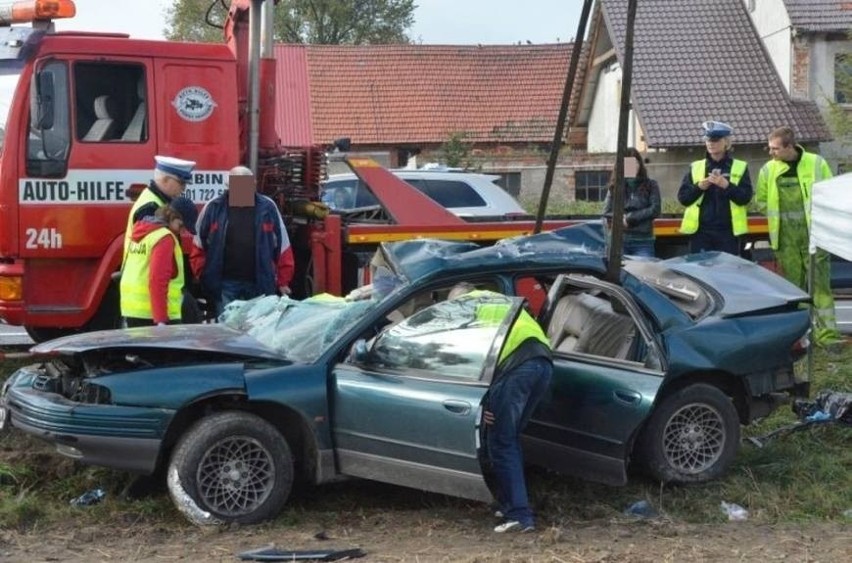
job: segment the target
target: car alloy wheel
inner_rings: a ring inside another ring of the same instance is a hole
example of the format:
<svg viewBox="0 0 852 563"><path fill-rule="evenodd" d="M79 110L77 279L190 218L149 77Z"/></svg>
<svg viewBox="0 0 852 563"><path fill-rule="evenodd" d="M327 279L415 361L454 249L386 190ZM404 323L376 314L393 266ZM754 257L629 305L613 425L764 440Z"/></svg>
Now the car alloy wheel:
<svg viewBox="0 0 852 563"><path fill-rule="evenodd" d="M704 403L690 403L678 409L669 420L663 432L663 448L666 458L673 468L688 474L699 474L717 462L724 449L725 441L724 422L720 413L711 406Z"/></svg>
<svg viewBox="0 0 852 563"><path fill-rule="evenodd" d="M653 477L667 483L699 483L717 478L727 470L736 455L740 438L740 421L732 400L718 388L712 385L702 383L690 385L664 396L656 406L636 445L635 454Z"/></svg>
<svg viewBox="0 0 852 563"><path fill-rule="evenodd" d="M199 525L234 522L252 524L274 517L282 508L291 491L294 469L290 448L281 433L267 421L248 412L227 411L213 414L200 419L182 436L170 460L168 484L170 494L175 504L190 520Z"/></svg>
<svg viewBox="0 0 852 563"><path fill-rule="evenodd" d="M263 503L270 495L274 482L274 461L269 451L258 441L248 436L236 436L225 438L214 444L204 454L196 472L196 482L203 504L219 514L237 517L250 513Z"/></svg>

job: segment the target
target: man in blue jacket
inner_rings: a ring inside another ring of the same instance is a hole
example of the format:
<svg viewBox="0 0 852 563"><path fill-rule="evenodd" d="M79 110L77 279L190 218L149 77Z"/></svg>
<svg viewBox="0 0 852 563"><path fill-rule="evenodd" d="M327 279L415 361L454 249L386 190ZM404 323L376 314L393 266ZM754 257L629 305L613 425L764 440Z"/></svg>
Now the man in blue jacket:
<svg viewBox="0 0 852 563"><path fill-rule="evenodd" d="M235 206L230 204L230 190L226 190L223 194L207 203L199 215L191 260L193 273L199 278L205 295L216 301L217 316L221 314L227 304L235 300L245 300L264 295L290 294L289 286L294 272L294 256L283 220L274 200L255 192L252 206ZM237 176L253 176L252 171L244 166L237 166L230 171L230 178Z"/></svg>

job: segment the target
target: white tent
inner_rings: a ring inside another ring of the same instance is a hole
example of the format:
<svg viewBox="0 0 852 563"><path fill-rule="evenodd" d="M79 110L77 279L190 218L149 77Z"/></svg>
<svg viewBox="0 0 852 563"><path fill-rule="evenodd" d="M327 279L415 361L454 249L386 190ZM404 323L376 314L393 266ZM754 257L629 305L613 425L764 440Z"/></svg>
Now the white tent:
<svg viewBox="0 0 852 563"><path fill-rule="evenodd" d="M813 254L820 248L852 262L852 173L848 173L815 183L812 190L812 199L810 245L809 252Z"/></svg>

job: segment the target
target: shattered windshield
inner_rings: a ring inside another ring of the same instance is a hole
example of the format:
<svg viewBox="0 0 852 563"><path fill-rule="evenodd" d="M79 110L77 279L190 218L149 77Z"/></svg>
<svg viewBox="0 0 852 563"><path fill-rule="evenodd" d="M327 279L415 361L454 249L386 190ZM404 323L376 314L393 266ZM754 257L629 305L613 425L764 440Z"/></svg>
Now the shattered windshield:
<svg viewBox="0 0 852 563"><path fill-rule="evenodd" d="M6 126L13 97L19 81L22 69L22 65L11 61L2 61L0 64L0 148L4 144Z"/></svg>
<svg viewBox="0 0 852 563"><path fill-rule="evenodd" d="M227 306L220 320L226 325L249 335L290 361L310 363L315 361L333 345L336 340L404 284L385 269L384 273L374 274L373 284L356 289L345 298L326 294L320 294L301 301L294 300L287 297L267 296L245 301L236 301Z"/></svg>

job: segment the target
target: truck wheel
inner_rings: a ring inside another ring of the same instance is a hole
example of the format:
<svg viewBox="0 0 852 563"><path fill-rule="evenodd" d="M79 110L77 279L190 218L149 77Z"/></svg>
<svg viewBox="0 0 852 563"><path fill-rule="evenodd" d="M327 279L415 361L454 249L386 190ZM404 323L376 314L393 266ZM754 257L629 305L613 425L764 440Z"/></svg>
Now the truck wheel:
<svg viewBox="0 0 852 563"><path fill-rule="evenodd" d="M717 388L707 384L696 384L684 388L664 398L655 410L637 445L639 458L653 477L663 482L680 484L705 482L717 478L727 470L736 455L740 438L740 425L737 412L730 398Z"/></svg>
<svg viewBox="0 0 852 563"><path fill-rule="evenodd" d="M174 451L170 461L167 481L170 495L178 509L194 523L199 525L225 523L253 524L275 517L283 507L291 491L293 476L293 461L289 446L283 436L270 424L263 419L250 413L231 411L214 414L201 419L184 434Z"/></svg>

